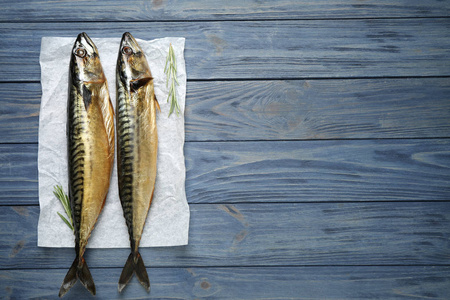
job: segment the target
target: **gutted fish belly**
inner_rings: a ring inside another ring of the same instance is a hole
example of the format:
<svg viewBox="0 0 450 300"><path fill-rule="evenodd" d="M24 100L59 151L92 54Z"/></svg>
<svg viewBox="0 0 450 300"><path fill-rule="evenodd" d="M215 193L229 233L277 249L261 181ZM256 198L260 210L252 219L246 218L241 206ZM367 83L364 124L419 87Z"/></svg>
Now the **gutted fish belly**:
<svg viewBox="0 0 450 300"><path fill-rule="evenodd" d="M149 291L150 287L149 279L142 258L139 253L138 248L147 216L153 196L156 176L156 166L158 141L156 123L156 110L159 106L155 96L152 75L144 53L130 33L124 33L122 39L118 56L116 72L117 93L116 118L118 179L120 200L129 234L131 246L131 252L121 274L118 288L120 293L135 273L141 284Z"/></svg>
<svg viewBox="0 0 450 300"><path fill-rule="evenodd" d="M74 228L76 257L64 280L59 293L61 298L78 280L95 296L95 285L83 256L89 237L100 214L105 202L109 187L114 157L114 111L110 99L106 80L96 46L86 33L80 33L74 44L71 56L69 76L69 89L67 131L68 141L68 155L69 197L71 205Z"/></svg>

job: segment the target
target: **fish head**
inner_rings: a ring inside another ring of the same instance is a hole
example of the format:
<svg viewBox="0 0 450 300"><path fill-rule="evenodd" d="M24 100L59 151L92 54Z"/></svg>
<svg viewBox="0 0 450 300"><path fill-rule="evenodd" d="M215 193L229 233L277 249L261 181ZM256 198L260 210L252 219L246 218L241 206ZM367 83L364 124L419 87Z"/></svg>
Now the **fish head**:
<svg viewBox="0 0 450 300"><path fill-rule="evenodd" d="M117 71L121 81L125 84L135 80L148 79L152 78L151 72L148 64L147 60L143 51L133 36L128 32L123 34L120 46L117 63Z"/></svg>
<svg viewBox="0 0 450 300"><path fill-rule="evenodd" d="M86 82L101 82L105 81L105 77L101 63L97 47L96 46L86 33L83 32L78 35L73 47L71 56L70 67L70 74L73 81L77 82L81 81Z"/></svg>

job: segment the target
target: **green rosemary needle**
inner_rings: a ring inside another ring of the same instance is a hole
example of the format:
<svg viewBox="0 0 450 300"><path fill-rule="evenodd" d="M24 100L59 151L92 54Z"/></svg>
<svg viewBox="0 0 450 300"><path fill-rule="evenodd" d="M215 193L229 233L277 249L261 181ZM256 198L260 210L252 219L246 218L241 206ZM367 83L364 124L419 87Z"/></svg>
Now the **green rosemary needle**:
<svg viewBox="0 0 450 300"><path fill-rule="evenodd" d="M169 92L167 100L168 104L170 101L170 107L169 116L175 111L178 116L181 111L177 100L176 91L176 86L179 85L177 77L176 57L171 43L170 43L168 57L167 55L164 71L166 75L166 87L169 88ZM170 82L170 88L169 85L169 80Z"/></svg>
<svg viewBox="0 0 450 300"><path fill-rule="evenodd" d="M53 187L55 188L54 189L53 193L63 206L66 214L69 220L66 219L63 215L58 212L57 213L60 217L73 232L73 229L74 231L72 223L73 224L71 208L68 196L64 192L62 186L58 185L57 185Z"/></svg>

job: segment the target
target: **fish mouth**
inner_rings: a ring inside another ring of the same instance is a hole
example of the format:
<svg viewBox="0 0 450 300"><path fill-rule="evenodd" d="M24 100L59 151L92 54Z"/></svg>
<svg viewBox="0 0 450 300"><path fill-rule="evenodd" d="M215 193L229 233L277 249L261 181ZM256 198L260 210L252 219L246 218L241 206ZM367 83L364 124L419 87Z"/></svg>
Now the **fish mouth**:
<svg viewBox="0 0 450 300"><path fill-rule="evenodd" d="M77 35L76 44L83 46L87 49L89 53L97 53L98 51L94 43L90 37L84 32L81 33Z"/></svg>
<svg viewBox="0 0 450 300"><path fill-rule="evenodd" d="M86 44L92 47L93 43L89 36L84 32L78 34L76 41L82 45L86 45Z"/></svg>
<svg viewBox="0 0 450 300"><path fill-rule="evenodd" d="M121 43L120 47L122 48L126 46L132 47L131 48L135 51L133 52L138 52L142 51L134 37L129 32L125 32L122 37Z"/></svg>

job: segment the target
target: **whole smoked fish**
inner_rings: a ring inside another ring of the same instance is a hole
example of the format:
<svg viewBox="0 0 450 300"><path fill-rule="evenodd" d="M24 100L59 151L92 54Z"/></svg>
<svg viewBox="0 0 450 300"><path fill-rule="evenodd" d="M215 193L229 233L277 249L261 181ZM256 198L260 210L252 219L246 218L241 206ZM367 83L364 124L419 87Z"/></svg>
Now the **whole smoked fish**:
<svg viewBox="0 0 450 300"><path fill-rule="evenodd" d="M66 276L60 289L59 296L62 297L76 283L77 279L95 296L95 285L83 256L90 235L103 207L109 188L114 156L114 111L111 103L106 80L96 46L86 33L80 33L75 41L71 55L69 77L69 89L67 131L68 139L68 155L69 197L71 205L74 228L76 257Z"/></svg>
<svg viewBox="0 0 450 300"><path fill-rule="evenodd" d="M118 289L120 293L135 273L140 283L149 291L150 287L148 275L143 261L138 249L147 215L152 201L155 183L158 140L156 124L156 109L160 107L154 94L153 78L147 60L142 50L132 35L128 32L123 34L117 61L116 72L117 101L116 108L117 156L119 195L130 239L131 251L119 279Z"/></svg>

